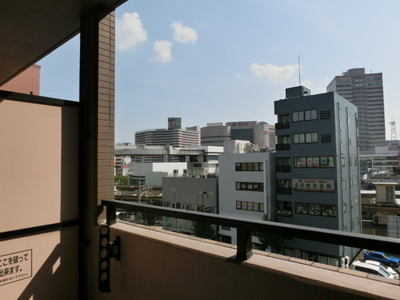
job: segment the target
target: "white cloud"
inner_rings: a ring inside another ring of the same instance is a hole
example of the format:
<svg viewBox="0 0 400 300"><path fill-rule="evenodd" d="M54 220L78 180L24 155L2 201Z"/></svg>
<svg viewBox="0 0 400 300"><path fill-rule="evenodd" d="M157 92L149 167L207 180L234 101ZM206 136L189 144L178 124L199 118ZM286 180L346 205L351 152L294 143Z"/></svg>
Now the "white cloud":
<svg viewBox="0 0 400 300"><path fill-rule="evenodd" d="M172 49L172 43L164 40L159 40L161 41L157 41L154 43L153 52L153 57L149 60L163 63L166 63L172 60L171 47Z"/></svg>
<svg viewBox="0 0 400 300"><path fill-rule="evenodd" d="M187 27L182 26L181 22L177 22L173 21L171 25L173 27L174 31L174 38L173 36L174 41L181 43L190 43L188 42L194 43L197 39L197 33L195 29Z"/></svg>
<svg viewBox="0 0 400 300"><path fill-rule="evenodd" d="M121 20L116 20L116 38L117 48L121 50L126 50L130 48L135 48L138 43L145 42L147 39L147 32L143 29L141 21L138 13L134 12L132 13L124 13Z"/></svg>
<svg viewBox="0 0 400 300"><path fill-rule="evenodd" d="M283 83L292 80L294 76L298 70L298 64L281 67L269 64L263 66L256 63L253 63L250 68L253 73L259 77L267 79L267 83Z"/></svg>

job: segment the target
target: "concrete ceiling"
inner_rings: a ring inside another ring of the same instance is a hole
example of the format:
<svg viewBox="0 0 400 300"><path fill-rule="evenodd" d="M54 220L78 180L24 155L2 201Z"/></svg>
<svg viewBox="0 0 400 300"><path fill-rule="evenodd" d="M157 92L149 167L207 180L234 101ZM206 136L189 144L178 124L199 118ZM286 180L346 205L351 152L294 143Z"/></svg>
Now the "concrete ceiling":
<svg viewBox="0 0 400 300"><path fill-rule="evenodd" d="M80 25L80 17L93 8L98 4L114 9L127 0L0 0L0 86L24 70L79 33Z"/></svg>

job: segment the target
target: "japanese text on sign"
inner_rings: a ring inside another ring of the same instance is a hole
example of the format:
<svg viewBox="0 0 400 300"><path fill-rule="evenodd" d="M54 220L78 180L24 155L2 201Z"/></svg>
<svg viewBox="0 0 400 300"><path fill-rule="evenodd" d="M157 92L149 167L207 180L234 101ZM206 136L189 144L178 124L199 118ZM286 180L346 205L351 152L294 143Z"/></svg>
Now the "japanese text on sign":
<svg viewBox="0 0 400 300"><path fill-rule="evenodd" d="M0 256L0 286L11 283L17 281L32 277L32 249L22 251L8 254Z"/></svg>

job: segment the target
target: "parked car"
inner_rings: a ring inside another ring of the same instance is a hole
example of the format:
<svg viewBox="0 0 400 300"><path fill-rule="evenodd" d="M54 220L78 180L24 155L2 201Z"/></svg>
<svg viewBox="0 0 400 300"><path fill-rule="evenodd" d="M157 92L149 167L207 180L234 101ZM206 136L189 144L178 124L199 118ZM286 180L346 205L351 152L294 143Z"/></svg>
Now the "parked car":
<svg viewBox="0 0 400 300"><path fill-rule="evenodd" d="M356 261L351 265L351 269L367 273L388 278L395 279L394 277L379 266L371 264L366 263L361 261Z"/></svg>
<svg viewBox="0 0 400 300"><path fill-rule="evenodd" d="M368 264L374 265L379 267L381 268L394 277L394 279L399 279L399 273L397 272L392 268L381 263L377 261L370 260L366 260L362 262L364 262Z"/></svg>
<svg viewBox="0 0 400 300"><path fill-rule="evenodd" d="M390 257L385 255L385 253L377 251L365 251L363 252L364 256L364 259L367 260L372 260L380 262L392 268L398 268L400 264L400 260L398 258L394 257Z"/></svg>

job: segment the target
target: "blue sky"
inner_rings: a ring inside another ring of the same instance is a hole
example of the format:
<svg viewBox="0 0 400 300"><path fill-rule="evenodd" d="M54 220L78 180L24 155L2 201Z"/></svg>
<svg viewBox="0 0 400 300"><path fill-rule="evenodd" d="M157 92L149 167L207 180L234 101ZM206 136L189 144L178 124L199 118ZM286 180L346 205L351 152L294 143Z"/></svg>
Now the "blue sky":
<svg viewBox="0 0 400 300"><path fill-rule="evenodd" d="M298 59L300 54L301 83L315 94L325 92L327 85L334 77L351 68L365 68L366 72L383 72L387 138L391 137L389 121L395 120L400 134L400 103L398 99L398 81L400 69L400 20L398 16L400 1L382 0L378 2L369 0L338 1L256 0L178 1L130 0L116 10L117 31L116 54L116 142L134 142L135 131L156 128L167 128L167 117L182 117L182 127L204 126L208 123L238 121L265 121L272 125L277 121L273 111L273 101L284 98L285 89L299 84ZM41 95L78 101L79 35L39 62L41 66Z"/></svg>

